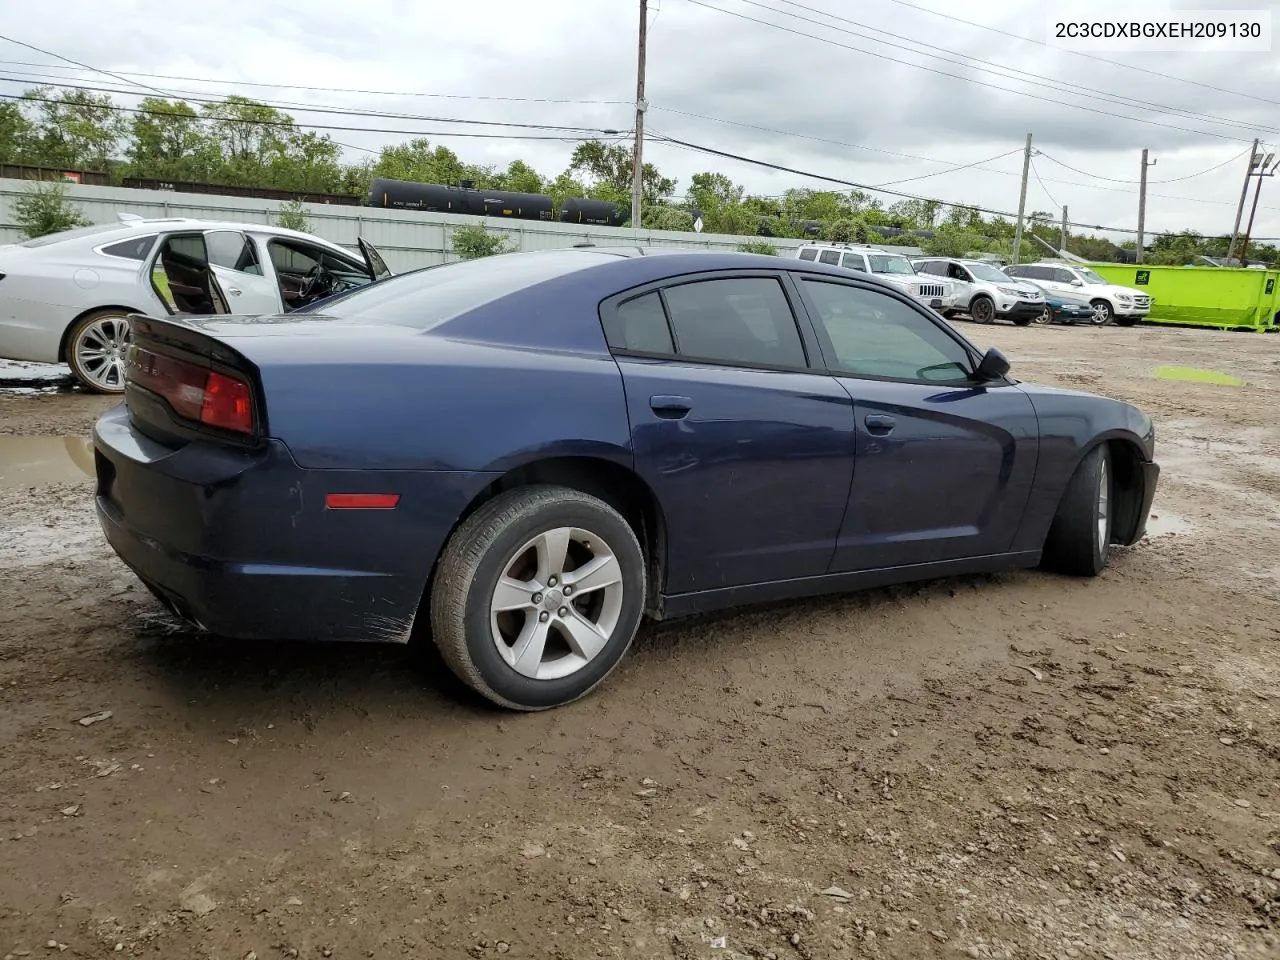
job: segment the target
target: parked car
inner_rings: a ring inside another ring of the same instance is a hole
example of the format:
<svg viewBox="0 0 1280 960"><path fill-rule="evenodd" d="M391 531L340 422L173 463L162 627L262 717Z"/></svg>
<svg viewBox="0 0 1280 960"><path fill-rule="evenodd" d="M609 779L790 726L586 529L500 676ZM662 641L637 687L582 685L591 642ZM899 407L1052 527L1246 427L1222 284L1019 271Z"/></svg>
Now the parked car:
<svg viewBox="0 0 1280 960"><path fill-rule="evenodd" d="M1114 321L1117 325L1132 326L1148 315L1153 300L1150 296L1135 289L1110 283L1088 267L1064 262L1017 265L1006 267L1005 272L1014 277L1035 282L1051 294L1082 295L1091 305L1093 312L1093 324L1104 325Z"/></svg>
<svg viewBox="0 0 1280 960"><path fill-rule="evenodd" d="M215 315L133 319L124 401L95 424L96 507L109 544L172 611L212 633L241 638L343 638L434 643L456 675L485 697L512 709L535 710L569 703L601 684L626 652L644 615L662 619L741 605L956 574L1036 566L1089 577L1105 568L1111 544L1132 544L1142 536L1159 475L1152 419L1121 400L1019 383L999 350L980 351L934 312L877 277L815 263L752 254L593 248L518 253L438 266L388 279L283 317L224 317L220 279L200 261L203 236L196 233L166 239L168 280L186 310Z"/></svg>
<svg viewBox="0 0 1280 960"><path fill-rule="evenodd" d="M1088 299L1078 295L1050 292L1040 281L1026 281L1040 288L1045 296L1045 310L1033 321L1038 324L1062 323L1067 324L1094 323L1094 310Z"/></svg>
<svg viewBox="0 0 1280 960"><path fill-rule="evenodd" d="M798 247L795 253L797 259L841 266L847 269L873 274L944 315L949 315L955 307L956 294L952 283L931 277L920 277L909 259L901 254L888 252L872 246L809 242Z"/></svg>
<svg viewBox="0 0 1280 960"><path fill-rule="evenodd" d="M265 225L180 219L146 219L122 214L120 222L70 230L0 247L0 359L68 364L78 381L93 392L121 393L129 313L173 312L174 305L164 284L152 284L153 274L159 274L159 252L165 239L195 233L203 238L210 265L236 313L275 314L392 275L378 252L364 240L358 240L359 254L305 233Z"/></svg>
<svg viewBox="0 0 1280 960"><path fill-rule="evenodd" d="M1007 319L1019 326L1029 325L1042 314L1045 306L1043 292L1033 285L1015 280L994 264L980 260L969 260L939 257L913 259L913 264L919 273L945 278L951 281L956 291L955 305L957 310L968 314L977 323L990 323L998 319Z"/></svg>

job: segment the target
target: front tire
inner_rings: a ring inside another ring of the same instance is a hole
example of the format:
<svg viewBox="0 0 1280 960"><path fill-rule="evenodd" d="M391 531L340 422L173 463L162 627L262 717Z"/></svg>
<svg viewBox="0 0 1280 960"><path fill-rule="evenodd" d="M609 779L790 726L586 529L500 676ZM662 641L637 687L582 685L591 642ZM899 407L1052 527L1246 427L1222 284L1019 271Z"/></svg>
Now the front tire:
<svg viewBox="0 0 1280 960"><path fill-rule="evenodd" d="M1092 325L1099 326L1110 324L1114 318L1114 312L1111 306L1107 301L1101 299L1091 300L1091 306L1093 310Z"/></svg>
<svg viewBox="0 0 1280 960"><path fill-rule="evenodd" d="M105 394L119 394L124 392L124 375L125 353L129 340L129 321L125 312L107 309L87 314L76 321L68 333L65 351L67 362L77 380L90 391Z"/></svg>
<svg viewBox="0 0 1280 960"><path fill-rule="evenodd" d="M484 504L455 531L442 553L429 602L432 636L446 664L466 685L493 702L509 709L531 711L561 706L587 695L611 673L630 647L643 614L647 587L646 561L633 529L617 511L601 500L570 488L534 485L509 491Z"/></svg>
<svg viewBox="0 0 1280 960"><path fill-rule="evenodd" d="M1107 565L1112 529L1113 486L1110 454L1105 442L1089 452L1078 466L1064 492L1043 548L1042 567L1068 575L1090 577L1097 576Z"/></svg>
<svg viewBox="0 0 1280 960"><path fill-rule="evenodd" d="M981 324L991 324L995 318L995 308L994 303L989 297L980 296L974 298L970 304L969 313L972 320Z"/></svg>

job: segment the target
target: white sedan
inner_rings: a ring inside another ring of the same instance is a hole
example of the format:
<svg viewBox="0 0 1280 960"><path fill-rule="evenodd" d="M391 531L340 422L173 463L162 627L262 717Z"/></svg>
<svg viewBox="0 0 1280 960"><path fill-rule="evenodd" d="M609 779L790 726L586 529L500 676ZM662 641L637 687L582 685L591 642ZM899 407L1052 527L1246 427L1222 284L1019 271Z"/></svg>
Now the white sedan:
<svg viewBox="0 0 1280 960"><path fill-rule="evenodd" d="M100 393L123 392L124 350L128 340L129 313L162 315L180 312L158 260L166 238L178 234L203 236L208 259L234 314L271 315L287 312L337 293L386 278L392 274L377 251L363 239L357 240L360 254L305 233L264 225L184 219L152 219L120 214L120 222L70 230L0 247L0 359L67 364L83 386Z"/></svg>

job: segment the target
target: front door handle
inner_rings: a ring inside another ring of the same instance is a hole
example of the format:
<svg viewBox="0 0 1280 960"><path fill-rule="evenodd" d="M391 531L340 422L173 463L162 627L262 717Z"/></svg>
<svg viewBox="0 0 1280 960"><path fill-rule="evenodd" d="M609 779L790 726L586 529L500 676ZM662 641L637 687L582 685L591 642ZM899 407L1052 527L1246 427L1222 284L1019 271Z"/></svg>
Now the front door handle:
<svg viewBox="0 0 1280 960"><path fill-rule="evenodd" d="M892 432L896 425L896 421L893 417L885 415L870 414L865 417L864 422L869 432L876 435L884 435Z"/></svg>
<svg viewBox="0 0 1280 960"><path fill-rule="evenodd" d="M240 296L242 292L239 288L228 288L227 291L230 295L235 296Z"/></svg>
<svg viewBox="0 0 1280 960"><path fill-rule="evenodd" d="M681 419L688 414L692 406L692 399L684 396L662 395L655 395L650 397L650 407L659 418L670 419Z"/></svg>

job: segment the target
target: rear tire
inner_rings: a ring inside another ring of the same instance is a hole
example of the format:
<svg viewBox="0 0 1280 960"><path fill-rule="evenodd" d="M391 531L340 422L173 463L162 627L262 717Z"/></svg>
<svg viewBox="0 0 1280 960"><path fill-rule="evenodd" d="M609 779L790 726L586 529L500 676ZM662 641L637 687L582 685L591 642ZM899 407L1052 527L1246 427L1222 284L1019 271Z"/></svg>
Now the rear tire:
<svg viewBox="0 0 1280 960"><path fill-rule="evenodd" d="M995 319L995 311L994 302L987 296L978 296L971 301L968 312L973 321L982 324L992 323Z"/></svg>
<svg viewBox="0 0 1280 960"><path fill-rule="evenodd" d="M1104 442L1089 452L1078 466L1064 492L1043 548L1042 565L1046 569L1073 576L1094 577L1107 566L1112 527L1113 488L1111 462L1108 447Z"/></svg>
<svg viewBox="0 0 1280 960"><path fill-rule="evenodd" d="M1051 310L1047 307L1039 314L1033 318L1033 322L1038 325L1048 325L1052 323L1053 317Z"/></svg>
<svg viewBox="0 0 1280 960"><path fill-rule="evenodd" d="M611 673L630 647L643 614L647 585L645 558L634 532L624 518L605 502L576 490L552 486L528 486L505 492L479 508L451 537L442 553L430 598L431 633L445 663L469 687L496 704L513 710L536 711L563 705L587 695Z"/></svg>
<svg viewBox="0 0 1280 960"><path fill-rule="evenodd" d="M124 368L125 352L129 339L129 322L126 311L106 309L89 313L78 319L68 332L65 350L66 361L78 382L90 391L105 394L119 394L124 392Z"/></svg>

